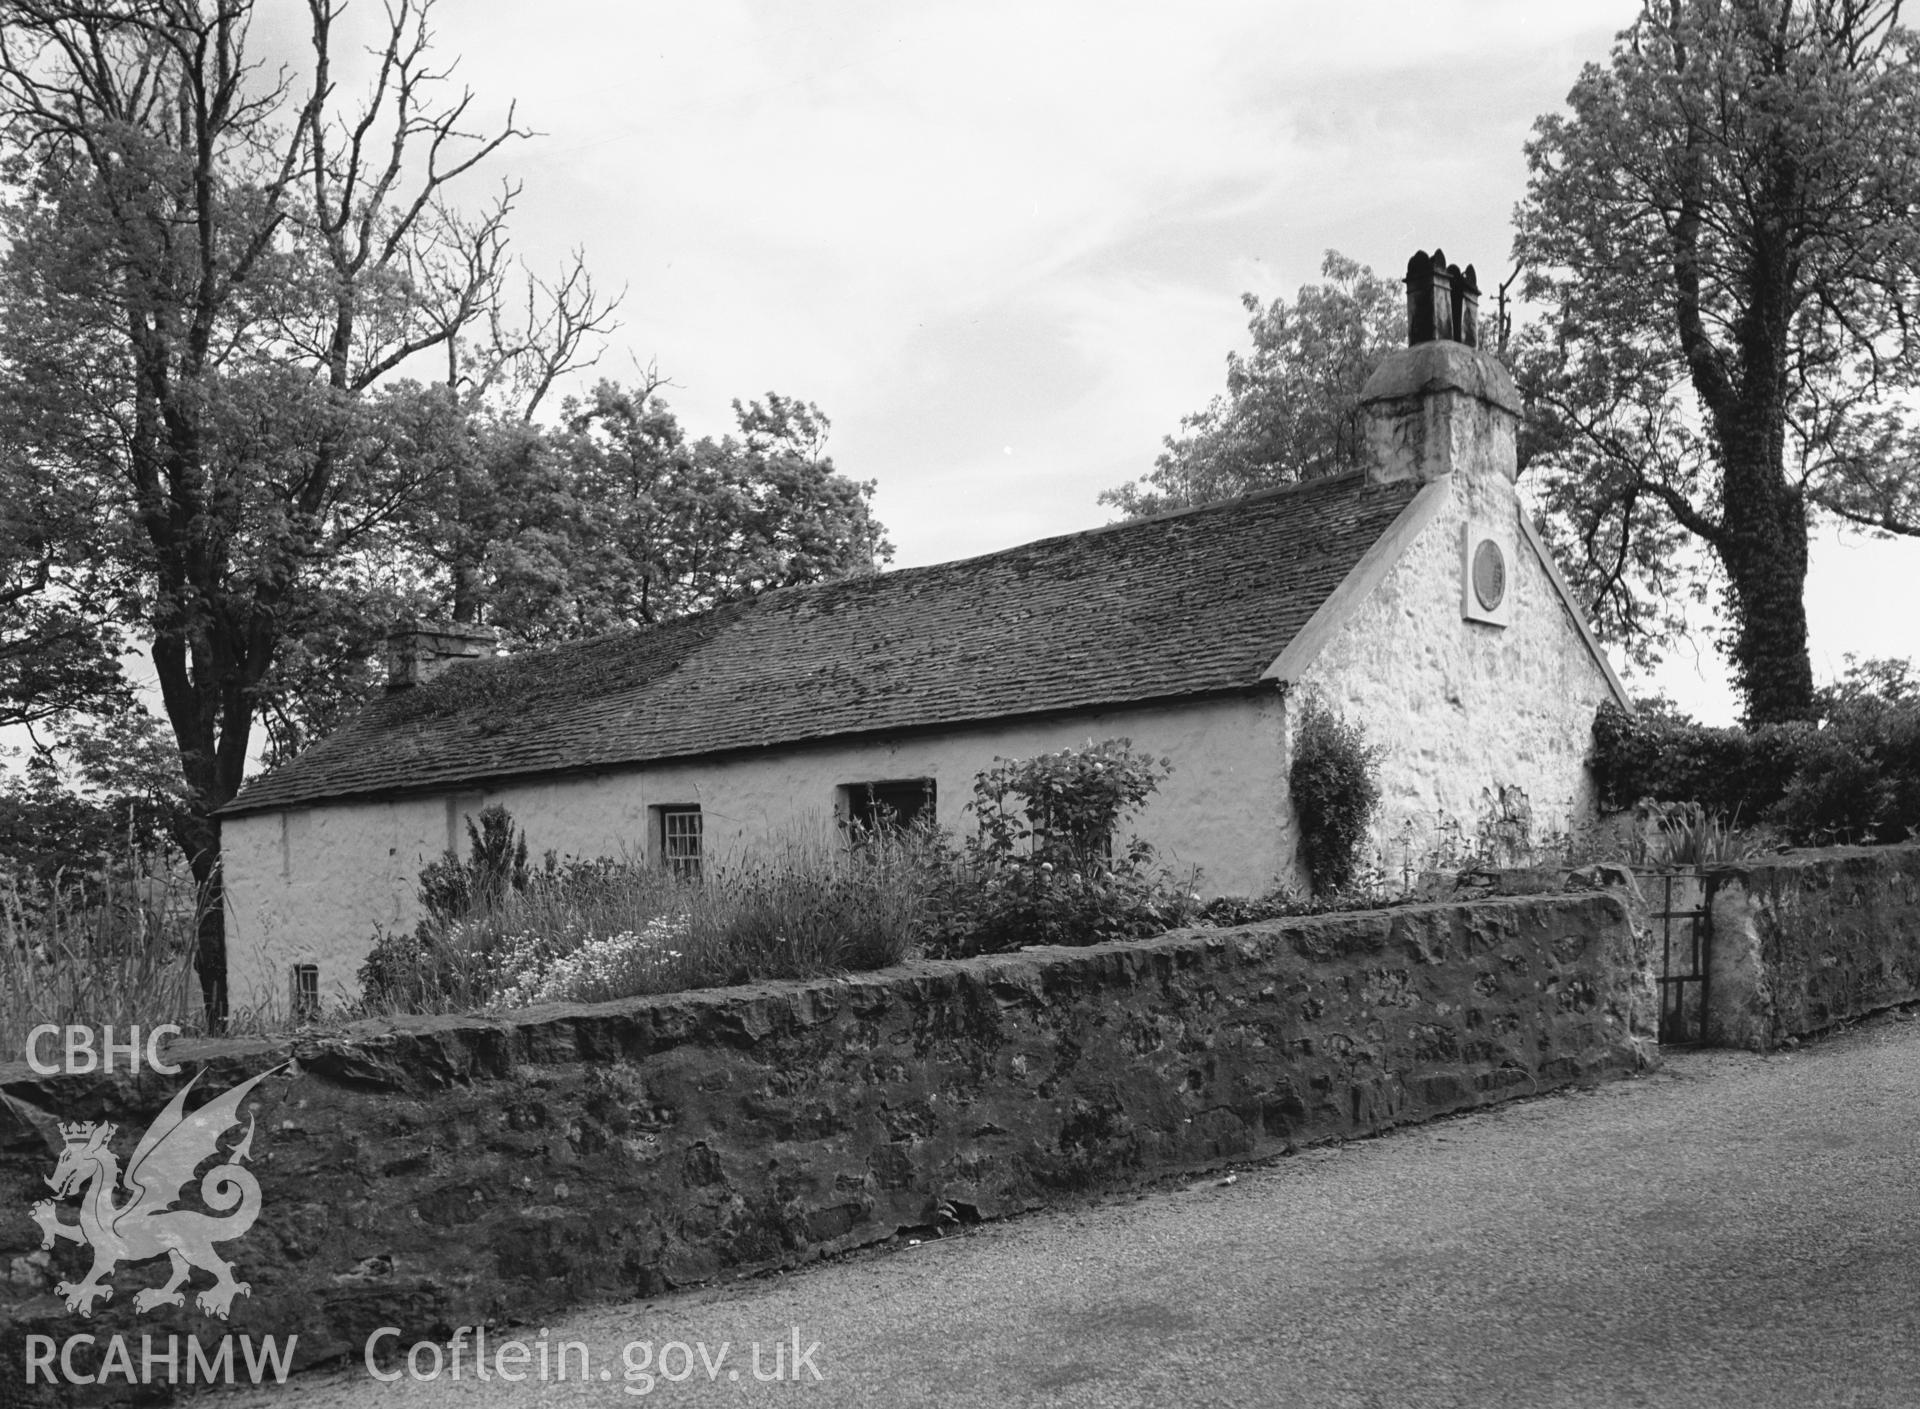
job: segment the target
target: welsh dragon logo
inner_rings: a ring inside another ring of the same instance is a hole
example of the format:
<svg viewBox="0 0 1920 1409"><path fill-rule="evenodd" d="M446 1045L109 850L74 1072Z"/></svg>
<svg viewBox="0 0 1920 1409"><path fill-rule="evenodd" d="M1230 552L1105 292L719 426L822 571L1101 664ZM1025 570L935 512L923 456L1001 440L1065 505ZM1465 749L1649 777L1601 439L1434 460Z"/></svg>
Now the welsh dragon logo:
<svg viewBox="0 0 1920 1409"><path fill-rule="evenodd" d="M110 1144L117 1128L111 1123L87 1122L60 1127L65 1144L48 1184L60 1199L83 1189L77 1224L59 1222L54 1200L39 1200L30 1212L43 1231L43 1250L59 1239L91 1245L93 1265L82 1282L61 1281L55 1288L69 1310L90 1317L94 1301L110 1299L114 1291L107 1281L120 1261L138 1262L165 1254L172 1272L165 1286L138 1291L133 1304L142 1313L161 1305L183 1306L183 1287L195 1267L214 1275L216 1284L196 1295L199 1310L225 1320L235 1294L250 1294L249 1283L234 1280L233 1267L214 1251L214 1244L236 1240L251 1228L262 1205L259 1184L243 1164L252 1151L253 1121L249 1115L245 1136L229 1151L220 1151L220 1140L239 1123L238 1108L249 1092L278 1066L228 1090L188 1115L183 1106L199 1075L180 1090L140 1139L124 1178L127 1199L114 1202L121 1171ZM200 1197L212 1213L174 1207L198 1168L210 1157L224 1157L199 1180Z"/></svg>

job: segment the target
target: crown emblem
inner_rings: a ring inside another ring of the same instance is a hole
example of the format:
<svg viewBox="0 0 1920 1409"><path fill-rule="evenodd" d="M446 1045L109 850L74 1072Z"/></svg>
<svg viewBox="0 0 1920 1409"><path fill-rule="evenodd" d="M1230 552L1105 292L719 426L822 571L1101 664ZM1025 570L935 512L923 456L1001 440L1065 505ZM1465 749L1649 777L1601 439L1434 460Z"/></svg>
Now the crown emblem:
<svg viewBox="0 0 1920 1409"><path fill-rule="evenodd" d="M98 1126L93 1122L80 1122L72 1124L63 1124L58 1128L67 1146L85 1145L91 1143L98 1129L103 1138L110 1139L114 1129L111 1125Z"/></svg>

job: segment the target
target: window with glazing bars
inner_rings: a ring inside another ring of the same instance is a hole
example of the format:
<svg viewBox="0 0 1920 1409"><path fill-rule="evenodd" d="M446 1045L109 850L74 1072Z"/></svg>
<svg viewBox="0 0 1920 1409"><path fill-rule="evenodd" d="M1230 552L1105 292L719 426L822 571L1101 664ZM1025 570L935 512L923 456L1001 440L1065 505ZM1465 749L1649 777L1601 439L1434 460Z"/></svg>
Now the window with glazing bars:
<svg viewBox="0 0 1920 1409"><path fill-rule="evenodd" d="M702 856L702 815L699 807L667 807L660 810L661 836L661 857L666 867L677 876L697 880L701 874Z"/></svg>
<svg viewBox="0 0 1920 1409"><path fill-rule="evenodd" d="M292 1016L297 1021L318 1017L320 1010L319 983L319 967L308 962L294 965L292 973Z"/></svg>

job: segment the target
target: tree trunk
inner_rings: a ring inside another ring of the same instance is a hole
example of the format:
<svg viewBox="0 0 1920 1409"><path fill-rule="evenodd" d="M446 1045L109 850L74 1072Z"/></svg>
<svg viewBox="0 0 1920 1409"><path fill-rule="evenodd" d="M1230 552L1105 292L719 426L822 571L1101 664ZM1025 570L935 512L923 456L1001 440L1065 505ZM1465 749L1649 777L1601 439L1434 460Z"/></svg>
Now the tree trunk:
<svg viewBox="0 0 1920 1409"><path fill-rule="evenodd" d="M218 820L202 814L197 807L181 828L178 840L187 854L195 884L196 906L196 937L193 963L202 994L208 1028L213 1034L223 1031L230 1012L224 922L224 889L220 863Z"/></svg>
<svg viewBox="0 0 1920 1409"><path fill-rule="evenodd" d="M260 678L272 653L259 642L242 639L223 622L216 622L207 648L194 653L195 668L189 670L189 656L173 623L157 631L152 656L181 759L190 808L176 829L176 839L186 856L197 888L194 964L202 993L209 1032L222 1032L231 1010L226 959L224 893L217 811L236 795L243 780L251 728L251 707L247 689Z"/></svg>
<svg viewBox="0 0 1920 1409"><path fill-rule="evenodd" d="M1762 433L1727 438L1721 537L1713 544L1729 579L1734 616L1731 654L1738 685L1746 700L1745 723L1750 726L1810 718L1813 711L1813 686L1804 600L1808 530L1805 497L1785 480L1776 437Z"/></svg>
<svg viewBox="0 0 1920 1409"><path fill-rule="evenodd" d="M222 1032L229 1011L224 924L224 900L220 866L219 825L213 814L227 799L219 795L212 727L196 727L200 721L192 716L183 719L170 708L188 789L189 809L176 825L175 840L185 855L194 881L196 905L194 967L201 989L209 1033ZM159 672L164 687L168 673L163 665ZM164 652L155 650L156 664L160 664Z"/></svg>

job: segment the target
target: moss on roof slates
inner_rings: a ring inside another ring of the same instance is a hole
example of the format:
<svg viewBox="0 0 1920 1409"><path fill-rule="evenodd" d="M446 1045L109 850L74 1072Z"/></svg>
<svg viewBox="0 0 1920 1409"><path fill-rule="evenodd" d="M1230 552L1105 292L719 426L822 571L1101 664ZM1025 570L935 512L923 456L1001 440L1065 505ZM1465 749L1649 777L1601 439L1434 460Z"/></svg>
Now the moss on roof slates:
<svg viewBox="0 0 1920 1409"><path fill-rule="evenodd" d="M248 786L227 810L240 813L374 793L443 789L509 775L623 765L829 737L1205 693L1252 685L1410 500L1415 486L1375 486L1351 474L1194 510L1047 540L971 559L773 592L656 627L456 667L427 686L376 700L326 740Z"/></svg>

